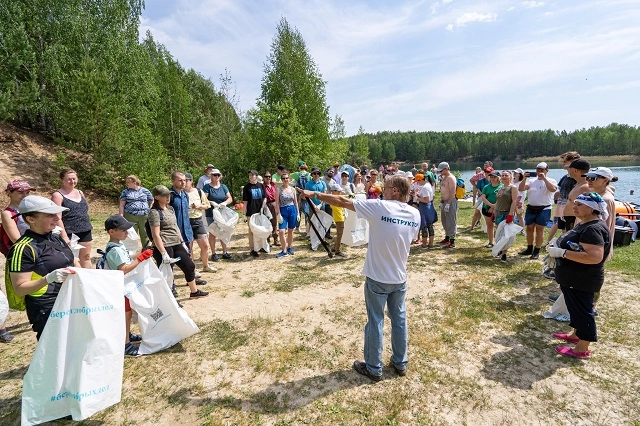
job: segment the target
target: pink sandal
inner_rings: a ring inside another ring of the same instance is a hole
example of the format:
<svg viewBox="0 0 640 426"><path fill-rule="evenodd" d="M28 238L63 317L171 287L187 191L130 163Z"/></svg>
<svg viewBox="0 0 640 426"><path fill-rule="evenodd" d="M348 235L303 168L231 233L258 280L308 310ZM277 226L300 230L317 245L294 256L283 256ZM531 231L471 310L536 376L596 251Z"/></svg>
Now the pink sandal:
<svg viewBox="0 0 640 426"><path fill-rule="evenodd" d="M589 358L590 356L590 351L588 350L584 352L576 352L573 348L566 346L564 347L556 347L556 352L564 356L576 358L581 359Z"/></svg>
<svg viewBox="0 0 640 426"><path fill-rule="evenodd" d="M576 338L570 337L570 335L566 333L555 333L554 332L553 337L559 339L564 340L571 343L577 343L581 340L578 338Z"/></svg>

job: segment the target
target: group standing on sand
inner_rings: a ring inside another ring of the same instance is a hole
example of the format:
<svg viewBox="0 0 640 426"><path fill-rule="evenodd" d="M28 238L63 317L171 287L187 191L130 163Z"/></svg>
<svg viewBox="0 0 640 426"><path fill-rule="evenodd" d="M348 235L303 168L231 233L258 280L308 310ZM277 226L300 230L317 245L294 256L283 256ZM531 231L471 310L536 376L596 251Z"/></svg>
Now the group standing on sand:
<svg viewBox="0 0 640 426"><path fill-rule="evenodd" d="M363 271L365 278L365 303L368 319L365 329L364 362L355 361L353 369L377 382L382 376L382 329L385 304L391 317L392 363L398 375L405 375L408 361L405 305L406 265L412 241L419 241L424 248L456 249L458 201L456 195L456 179L446 161L429 170L427 162L413 172L403 173L393 164L378 171L366 168L340 169L338 163L324 172L314 166L309 174L306 163L300 161L297 173L290 174L282 164L273 175L268 170L261 177L256 169L248 172L248 182L242 187L242 216L245 222L254 214L264 214L271 218L273 245L282 247L275 258L294 256L293 233L300 225L304 205L332 214L337 232L334 237L327 231L323 238L334 238L333 251L339 256L346 256L341 241L345 209L370 222L370 238ZM596 340L595 322L588 319L603 282L604 263L611 255L613 196L608 183L617 180L607 168L590 169L590 164L575 153L566 153L562 157L569 176L559 184L548 176L547 163L538 164L535 175L527 175L520 169L497 172L488 161L471 179L480 213L484 218L489 241L484 247L493 247L493 225L517 222L525 226L527 246L520 254L537 260L543 246L545 226L550 219L555 194L560 186L561 213L555 221L563 235L548 247L550 257L558 258L555 275L566 299L575 332L557 337L576 344L575 348L557 350L563 355L583 358L589 356L588 343ZM117 249L107 256L109 267L127 272L144 259L153 257L157 264L176 264L183 271L192 298L206 297L209 293L196 287L205 283L192 258L194 240L199 247L202 272L216 272L208 261L233 260L226 243L221 241L221 257L216 252L217 239L206 228L215 221L213 211L231 205L233 201L229 188L221 182L222 173L209 163L194 188L192 175L180 172L171 174L172 186L157 185L147 191L135 175L128 176L120 198L119 214L106 219L105 226L110 238L107 248ZM34 188L24 181L14 180L7 187L9 205L2 214L8 273L15 295L24 296L30 323L39 338L56 296L67 275L73 273L71 266L90 268L93 236L88 203L78 185L78 174L69 168L60 172L61 187L49 199L28 195ZM131 255L119 244L131 226L137 231L143 245L152 244L154 249ZM588 287L576 282L574 270L591 270ZM136 355L132 342L138 339L127 327L125 354ZM436 246L434 225L440 219L444 230L443 239ZM248 237L250 257L259 257L250 226ZM8 342L13 338L2 325L0 329L0 341ZM433 207L438 180L440 193L439 210ZM507 261L507 247L498 254L503 263ZM80 245L75 259L70 246ZM352 199L354 194L363 194L363 200Z"/></svg>

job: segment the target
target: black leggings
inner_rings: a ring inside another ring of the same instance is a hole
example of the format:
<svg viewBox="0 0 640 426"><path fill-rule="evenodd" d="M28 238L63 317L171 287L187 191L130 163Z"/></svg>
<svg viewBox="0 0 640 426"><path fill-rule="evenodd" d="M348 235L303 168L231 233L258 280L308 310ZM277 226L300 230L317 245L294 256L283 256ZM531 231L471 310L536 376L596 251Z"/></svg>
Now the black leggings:
<svg viewBox="0 0 640 426"><path fill-rule="evenodd" d="M181 269L185 276L185 280L188 282L195 280L195 265L188 251L184 248L182 244L179 244L174 246L165 247L168 255L172 258L180 257L181 258L178 262L174 263ZM153 257L159 267L162 262L162 256L157 247L154 247Z"/></svg>

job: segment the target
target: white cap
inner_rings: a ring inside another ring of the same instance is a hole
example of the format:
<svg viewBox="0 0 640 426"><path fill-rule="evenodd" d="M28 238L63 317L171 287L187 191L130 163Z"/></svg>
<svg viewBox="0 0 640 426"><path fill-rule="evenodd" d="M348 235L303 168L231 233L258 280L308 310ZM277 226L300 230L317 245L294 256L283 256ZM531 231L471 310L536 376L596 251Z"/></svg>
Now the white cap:
<svg viewBox="0 0 640 426"><path fill-rule="evenodd" d="M36 212L46 213L51 214L55 214L69 210L68 208L62 207L56 204L52 201L50 199L39 196L33 195L29 195L24 198L19 204L18 211L22 214Z"/></svg>
<svg viewBox="0 0 640 426"><path fill-rule="evenodd" d="M520 174L524 174L524 172L522 168L518 168L513 171Z"/></svg>
<svg viewBox="0 0 640 426"><path fill-rule="evenodd" d="M543 169L548 169L548 166L546 162L540 162L536 167L536 168Z"/></svg>
<svg viewBox="0 0 640 426"><path fill-rule="evenodd" d="M590 170L585 174L581 176L586 177L594 178L600 176L604 177L611 181L614 176L610 169L606 167L597 167Z"/></svg>
<svg viewBox="0 0 640 426"><path fill-rule="evenodd" d="M216 174L220 175L222 173L217 169L215 168L209 172L209 175L213 175Z"/></svg>
<svg viewBox="0 0 640 426"><path fill-rule="evenodd" d="M405 171L405 176L408 177L412 178L414 177L412 172L411 171L407 171L406 173Z"/></svg>
<svg viewBox="0 0 640 426"><path fill-rule="evenodd" d="M450 167L448 163L446 162L442 162L438 164L437 171L440 172L444 170L445 169L450 169Z"/></svg>

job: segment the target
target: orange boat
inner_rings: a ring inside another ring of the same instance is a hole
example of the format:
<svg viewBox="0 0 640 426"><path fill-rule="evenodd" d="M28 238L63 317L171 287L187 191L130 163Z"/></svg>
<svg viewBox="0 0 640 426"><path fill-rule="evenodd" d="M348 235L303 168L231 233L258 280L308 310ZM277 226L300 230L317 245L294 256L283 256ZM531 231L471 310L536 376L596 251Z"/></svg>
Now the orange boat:
<svg viewBox="0 0 640 426"><path fill-rule="evenodd" d="M639 216L636 214L636 210L635 205L628 202L625 202L617 200L615 202L616 210L616 214L624 218L631 219L635 219Z"/></svg>

